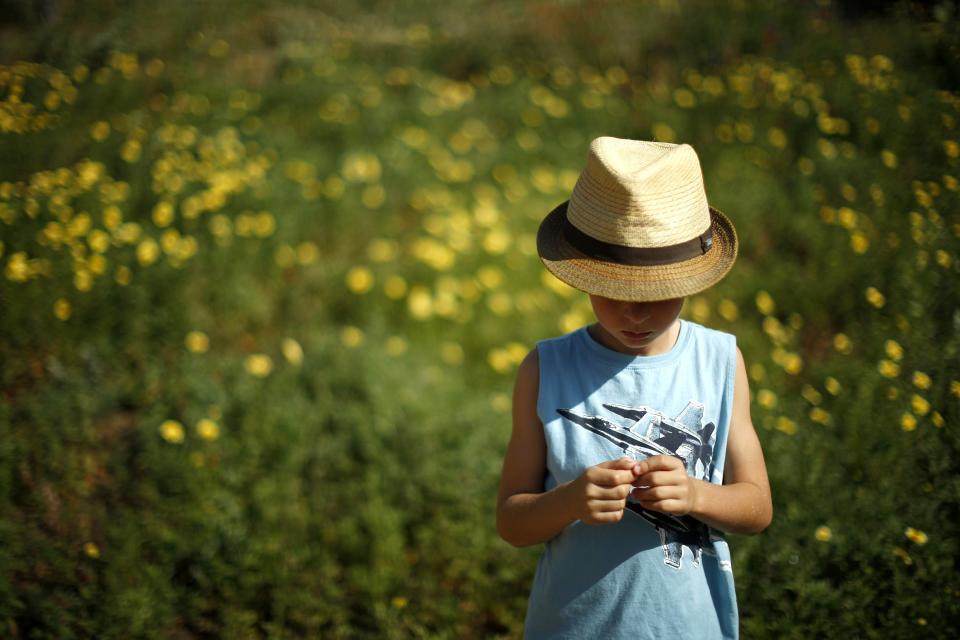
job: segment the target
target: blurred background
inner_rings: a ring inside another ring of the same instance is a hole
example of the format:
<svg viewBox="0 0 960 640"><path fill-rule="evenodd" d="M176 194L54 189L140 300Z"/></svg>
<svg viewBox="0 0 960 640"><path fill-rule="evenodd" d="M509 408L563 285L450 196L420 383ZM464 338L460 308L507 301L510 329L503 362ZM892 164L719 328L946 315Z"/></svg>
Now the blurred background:
<svg viewBox="0 0 960 640"><path fill-rule="evenodd" d="M711 204L732 217L743 244L736 268L719 286L686 301L684 317L737 335L749 368L753 417L764 446L774 493L775 523L759 537L730 536L745 638L955 638L960 632L960 317L958 277L960 158L960 25L956 2L458 1L449 3L0 0L0 636L8 638L478 638L519 636L538 548L513 549L495 535L493 503L509 429L513 369L535 342L591 321L588 299L548 276L536 256L535 233L542 216L567 197L597 135L691 143L699 153Z"/></svg>

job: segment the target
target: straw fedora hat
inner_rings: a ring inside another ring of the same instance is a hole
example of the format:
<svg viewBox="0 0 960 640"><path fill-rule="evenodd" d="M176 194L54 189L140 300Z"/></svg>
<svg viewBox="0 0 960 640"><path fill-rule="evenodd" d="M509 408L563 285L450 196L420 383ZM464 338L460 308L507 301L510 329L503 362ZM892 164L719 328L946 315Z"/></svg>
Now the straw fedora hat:
<svg viewBox="0 0 960 640"><path fill-rule="evenodd" d="M568 200L555 208L541 223L537 238L538 254L548 270L565 283L586 292L613 299L635 301L656 301L692 295L717 283L733 266L739 245L733 224L724 214L708 205L698 158L691 146L601 137L591 142L586 164Z"/></svg>

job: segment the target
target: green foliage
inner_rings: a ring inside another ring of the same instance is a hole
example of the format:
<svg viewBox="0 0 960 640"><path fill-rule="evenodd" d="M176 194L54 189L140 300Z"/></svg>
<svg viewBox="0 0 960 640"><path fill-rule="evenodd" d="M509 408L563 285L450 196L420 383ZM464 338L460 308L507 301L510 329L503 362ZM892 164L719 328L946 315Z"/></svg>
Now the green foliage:
<svg viewBox="0 0 960 640"><path fill-rule="evenodd" d="M533 242L539 220L569 194L594 135L689 142L700 156L711 203L734 219L742 241L737 267L719 286L686 302L685 317L736 333L750 370L754 420L765 449L775 500L775 523L761 536L732 540L744 637L956 637L960 618L958 421L960 324L957 279L960 100L948 5L927 14L895 13L858 22L840 19L828 3L613 3L465 3L444 7L248 3L155 6L64 3L59 20L17 9L24 26L0 48L0 180L0 635L13 638L134 637L516 637L520 632L537 549L513 549L496 537L493 514L501 457L508 438L511 374L534 342L590 321L589 302L542 273Z"/></svg>

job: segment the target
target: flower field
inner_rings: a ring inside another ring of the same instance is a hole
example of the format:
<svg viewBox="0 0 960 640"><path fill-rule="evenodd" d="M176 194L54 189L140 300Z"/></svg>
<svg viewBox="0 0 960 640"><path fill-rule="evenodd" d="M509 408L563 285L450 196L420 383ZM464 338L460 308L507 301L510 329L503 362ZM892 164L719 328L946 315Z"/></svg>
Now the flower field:
<svg viewBox="0 0 960 640"><path fill-rule="evenodd" d="M536 255L538 221L571 193L592 138L600 135L690 143L699 154L710 203L733 219L742 243L737 265L717 287L685 301L684 318L737 334L750 374L753 419L763 444L773 490L775 521L760 537L731 537L744 638L954 638L960 634L960 109L960 32L954 3L856 15L857 3L558 2L413 4L370 10L366 3L241 3L63 3L51 18L22 7L0 27L0 412L0 638L409 638L519 637L538 548L514 549L496 537L493 503L508 435L513 371L534 343L592 321L588 298L547 275Z"/></svg>

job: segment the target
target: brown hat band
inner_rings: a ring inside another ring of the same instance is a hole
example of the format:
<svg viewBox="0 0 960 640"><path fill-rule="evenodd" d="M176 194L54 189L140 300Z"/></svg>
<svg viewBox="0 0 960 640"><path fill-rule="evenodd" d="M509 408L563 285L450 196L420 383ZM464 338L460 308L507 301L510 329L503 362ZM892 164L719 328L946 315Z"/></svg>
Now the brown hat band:
<svg viewBox="0 0 960 640"><path fill-rule="evenodd" d="M608 243L594 238L584 233L563 216L561 224L564 237L571 246L590 258L626 265L641 266L648 266L670 264L680 262L706 254L713 247L712 225L708 225L704 233L687 241L678 244L661 247L632 247Z"/></svg>

